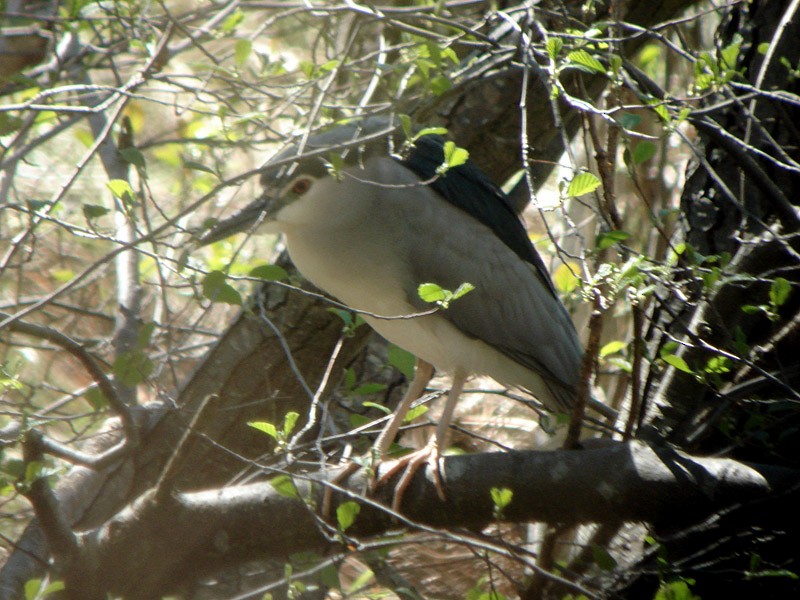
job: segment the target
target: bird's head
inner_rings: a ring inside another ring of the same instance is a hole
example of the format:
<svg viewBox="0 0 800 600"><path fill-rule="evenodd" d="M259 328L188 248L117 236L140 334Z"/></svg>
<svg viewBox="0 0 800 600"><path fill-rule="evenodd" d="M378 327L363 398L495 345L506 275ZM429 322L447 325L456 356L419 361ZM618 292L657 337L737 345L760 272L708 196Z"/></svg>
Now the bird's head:
<svg viewBox="0 0 800 600"><path fill-rule="evenodd" d="M326 194L325 187L336 180L338 169L359 164L371 153L381 152L386 155L389 136L396 128L389 119L381 117L371 117L358 120L311 136L285 149L269 160L262 170L261 182L265 191L258 199L231 216L213 225L198 236L198 245L205 245L219 241L239 232L266 233L281 233L300 214L309 210L305 205Z"/></svg>

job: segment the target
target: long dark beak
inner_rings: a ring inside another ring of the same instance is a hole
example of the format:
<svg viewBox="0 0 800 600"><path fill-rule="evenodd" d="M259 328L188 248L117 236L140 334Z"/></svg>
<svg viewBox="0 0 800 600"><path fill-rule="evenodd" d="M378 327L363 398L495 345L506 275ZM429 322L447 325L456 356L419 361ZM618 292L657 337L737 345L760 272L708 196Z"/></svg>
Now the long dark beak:
<svg viewBox="0 0 800 600"><path fill-rule="evenodd" d="M217 223L197 237L197 246L204 246L224 239L234 234L247 231L255 228L262 222L268 219L267 212L268 198L262 197L226 219Z"/></svg>

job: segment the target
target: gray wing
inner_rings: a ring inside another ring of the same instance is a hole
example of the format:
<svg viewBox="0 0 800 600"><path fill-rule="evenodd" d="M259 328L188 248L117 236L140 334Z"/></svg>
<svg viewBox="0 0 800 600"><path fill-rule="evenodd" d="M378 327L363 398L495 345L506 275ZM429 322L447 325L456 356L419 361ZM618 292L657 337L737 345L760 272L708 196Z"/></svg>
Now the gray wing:
<svg viewBox="0 0 800 600"><path fill-rule="evenodd" d="M562 405L569 405L578 379L583 351L570 316L550 286L543 282L537 266L522 259L497 237L492 230L469 215L437 198L438 202L428 202L425 231L419 231L413 246L408 249L410 261L415 274L415 283L434 282L451 291L467 281L476 289L452 303L442 315L462 331L489 344L518 363L538 373L547 383ZM406 290L411 303L421 308L425 307L415 288Z"/></svg>

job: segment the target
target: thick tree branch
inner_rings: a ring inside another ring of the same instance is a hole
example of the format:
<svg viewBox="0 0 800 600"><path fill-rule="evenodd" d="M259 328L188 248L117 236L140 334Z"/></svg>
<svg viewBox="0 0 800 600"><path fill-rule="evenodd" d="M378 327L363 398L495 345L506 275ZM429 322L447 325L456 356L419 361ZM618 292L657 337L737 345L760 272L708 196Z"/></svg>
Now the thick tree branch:
<svg viewBox="0 0 800 600"><path fill-rule="evenodd" d="M444 467L448 499L441 502L429 475L420 471L405 496L402 518L383 507L392 500L391 486L380 489L375 501L363 500L361 513L346 535L362 538L404 526L427 531L457 527L481 528L494 518L490 489L504 487L513 490L513 500L503 511L504 519L521 522L533 520L567 524L590 522L615 523L642 521L658 524L669 522L671 528L689 526L730 507L768 498L785 491L796 497L797 471L747 464L725 459L694 457L669 449L634 442L601 449L578 451L492 453L446 457ZM74 597L91 598L110 592L130 598L149 598L168 592L169 586L209 574L225 566L261 558L284 559L295 552L331 550L342 546L309 507L320 504L324 485L315 477L294 477L298 498L283 496L268 481L201 492L180 493L157 503L150 491L103 526L80 535L84 560L77 562L90 570L72 580L92 583L92 589L71 590ZM363 471L349 480L346 491L336 495L339 502L360 497L365 481Z"/></svg>

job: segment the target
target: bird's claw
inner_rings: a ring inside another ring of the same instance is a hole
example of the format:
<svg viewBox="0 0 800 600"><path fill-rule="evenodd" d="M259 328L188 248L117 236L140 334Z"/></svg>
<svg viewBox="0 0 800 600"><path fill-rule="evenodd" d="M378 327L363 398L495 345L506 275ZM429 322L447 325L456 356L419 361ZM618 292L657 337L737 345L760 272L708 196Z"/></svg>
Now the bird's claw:
<svg viewBox="0 0 800 600"><path fill-rule="evenodd" d="M371 491L375 491L379 486L384 485L396 474L403 469L403 473L393 491L392 511L399 512L403 496L417 471L427 464L431 467L437 494L442 501L446 500L443 478L440 461L441 456L435 440L431 440L425 447L393 461L383 463L376 476Z"/></svg>

